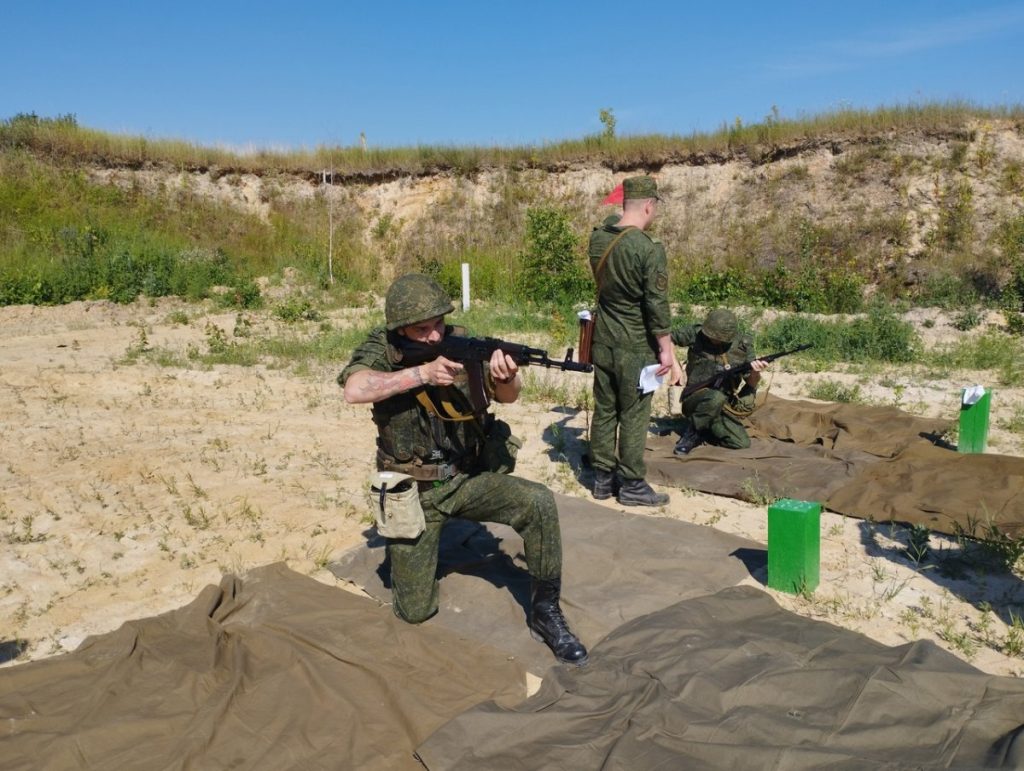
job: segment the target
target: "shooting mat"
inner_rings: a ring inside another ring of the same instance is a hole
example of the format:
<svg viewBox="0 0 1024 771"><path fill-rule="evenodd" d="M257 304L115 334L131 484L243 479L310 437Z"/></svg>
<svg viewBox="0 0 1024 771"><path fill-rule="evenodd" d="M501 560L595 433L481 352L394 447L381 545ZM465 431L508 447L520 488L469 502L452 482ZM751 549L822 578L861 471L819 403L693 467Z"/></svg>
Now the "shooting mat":
<svg viewBox="0 0 1024 771"><path fill-rule="evenodd" d="M572 629L590 646L624 622L690 597L711 593L736 584L753 573L763 578L766 555L763 545L709 528L676 520L615 511L589 501L557 495L563 543L563 607ZM528 670L540 676L555 662L549 650L531 637L527 625L530 580L525 570L522 539L508 526L453 520L443 528L438 573L440 577L440 610L425 626L440 626L508 652ZM354 548L328 567L337 577L353 582L379 601L391 603L390 582L383 540L370 533L368 546Z"/></svg>
<svg viewBox="0 0 1024 771"><path fill-rule="evenodd" d="M961 454L941 444L941 436L949 421L916 417L894 408L787 400L771 397L748 419L752 440L747 450L732 450L704 445L682 458L672 455L676 434L650 436L646 456L650 480L661 484L751 500L786 497L819 502L832 511L858 518L926 525L931 530L955 535L959 532L982 535L989 524L1014 537L1024 534L1024 458L989 454Z"/></svg>

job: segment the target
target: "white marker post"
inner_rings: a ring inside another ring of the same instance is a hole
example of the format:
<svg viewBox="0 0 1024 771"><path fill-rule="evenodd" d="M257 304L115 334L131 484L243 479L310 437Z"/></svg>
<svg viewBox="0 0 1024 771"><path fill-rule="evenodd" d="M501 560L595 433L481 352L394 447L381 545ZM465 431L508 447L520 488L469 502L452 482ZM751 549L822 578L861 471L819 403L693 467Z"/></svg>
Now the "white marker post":
<svg viewBox="0 0 1024 771"><path fill-rule="evenodd" d="M468 311L470 304L469 268L469 263L461 263L462 277L462 307L463 311Z"/></svg>

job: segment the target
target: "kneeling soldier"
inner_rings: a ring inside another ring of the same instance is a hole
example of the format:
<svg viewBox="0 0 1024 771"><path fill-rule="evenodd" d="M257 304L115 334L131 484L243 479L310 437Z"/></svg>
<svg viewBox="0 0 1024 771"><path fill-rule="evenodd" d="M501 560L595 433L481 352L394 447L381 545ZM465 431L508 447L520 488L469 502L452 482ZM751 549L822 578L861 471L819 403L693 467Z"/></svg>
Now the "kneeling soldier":
<svg viewBox="0 0 1024 771"><path fill-rule="evenodd" d="M745 376L724 377L720 388L701 388L682 399L683 425L680 438L674 449L675 455L685 455L704 442L732 449L742 449L750 446L750 438L740 419L754 410L757 387L767 363L755 358L753 339L749 334L739 334L737 319L733 313L724 309L710 311L702 324L693 324L673 330L671 336L674 345L687 348L686 383L699 383L712 378L724 370L750 362L752 370Z"/></svg>
<svg viewBox="0 0 1024 771"><path fill-rule="evenodd" d="M511 526L522 537L531 585L530 630L564 663L583 665L588 661L587 650L569 628L560 606L562 556L558 513L552 493L546 486L510 475L519 441L489 412L472 412L463 364L441 357L417 366L402 366L402 340L434 346L447 335L465 334L465 330L445 324L444 316L454 310L450 298L430 276L409 273L394 281L385 298L386 327L373 330L338 377L347 403L372 403L372 417L378 431L377 469L409 475L416 481L425 522L423 531L415 538L388 538L394 612L410 623L421 623L438 610L437 563L441 529L450 518L497 522ZM485 386L492 400L508 404L518 399L522 384L515 361L497 349L486 366Z"/></svg>

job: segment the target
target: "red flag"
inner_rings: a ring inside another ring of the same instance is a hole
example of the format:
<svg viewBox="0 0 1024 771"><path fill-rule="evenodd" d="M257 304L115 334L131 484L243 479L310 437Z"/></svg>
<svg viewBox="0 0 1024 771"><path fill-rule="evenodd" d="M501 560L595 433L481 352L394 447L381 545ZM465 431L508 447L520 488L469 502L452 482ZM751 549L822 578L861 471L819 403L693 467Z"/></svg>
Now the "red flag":
<svg viewBox="0 0 1024 771"><path fill-rule="evenodd" d="M602 205L621 204L623 201L623 186L620 182L603 200Z"/></svg>

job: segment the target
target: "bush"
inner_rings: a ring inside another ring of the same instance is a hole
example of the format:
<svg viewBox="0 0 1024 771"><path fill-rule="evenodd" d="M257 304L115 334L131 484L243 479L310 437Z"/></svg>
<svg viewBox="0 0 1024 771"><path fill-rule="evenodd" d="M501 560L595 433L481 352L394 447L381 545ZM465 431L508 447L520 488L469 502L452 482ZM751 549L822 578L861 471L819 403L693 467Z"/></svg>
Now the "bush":
<svg viewBox="0 0 1024 771"><path fill-rule="evenodd" d="M747 274L737 269L727 269L723 271L696 272L689 274L683 274L678 281L676 290L673 294L673 300L689 304L718 305L734 302L741 302L750 298L749 280Z"/></svg>
<svg viewBox="0 0 1024 771"><path fill-rule="evenodd" d="M521 259L521 271L518 282L523 296L534 302L573 303L589 298L593 293L591 277L584 270L578 251L578 241L569 216L562 210L546 207L528 209L527 213L526 236L526 250Z"/></svg>
<svg viewBox="0 0 1024 771"><path fill-rule="evenodd" d="M919 356L920 340L910 324L901 320L887 309L876 305L866 316L848 322L836 321L823 321L797 316L782 317L767 325L757 336L758 350L766 352L789 349L801 344L810 343L815 347L811 350L815 357L826 360L861 361L912 362Z"/></svg>

